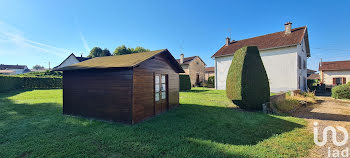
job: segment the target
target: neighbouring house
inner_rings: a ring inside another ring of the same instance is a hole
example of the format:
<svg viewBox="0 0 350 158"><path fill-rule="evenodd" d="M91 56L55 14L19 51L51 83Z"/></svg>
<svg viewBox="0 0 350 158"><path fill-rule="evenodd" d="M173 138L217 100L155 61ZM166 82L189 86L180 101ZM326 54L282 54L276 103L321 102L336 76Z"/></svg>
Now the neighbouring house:
<svg viewBox="0 0 350 158"><path fill-rule="evenodd" d="M83 61L91 59L91 58L86 57L82 57L82 55L79 57L75 56L73 53L69 55L62 63L52 69L54 70L59 69L64 67L72 65Z"/></svg>
<svg viewBox="0 0 350 158"><path fill-rule="evenodd" d="M184 58L184 54L181 54L180 57L181 58L176 61L180 64L184 71L184 74L186 74L190 76L191 85L192 87L197 86L199 86L204 80L205 82L205 68L206 64L204 62L199 56L195 56L189 57Z"/></svg>
<svg viewBox="0 0 350 158"><path fill-rule="evenodd" d="M350 82L350 60L346 61L338 61L324 62L320 62L319 65L320 77L321 83L326 85L327 88L330 88L334 86L342 84L346 84L349 80Z"/></svg>
<svg viewBox="0 0 350 158"><path fill-rule="evenodd" d="M214 67L206 67L205 70L205 81L208 81L208 78L211 76L215 76L215 74Z"/></svg>
<svg viewBox="0 0 350 158"><path fill-rule="evenodd" d="M309 80L320 80L320 77L318 73L313 73L315 74L312 74L306 78Z"/></svg>
<svg viewBox="0 0 350 158"><path fill-rule="evenodd" d="M26 65L8 65L0 64L0 74L7 75L14 75L21 74L25 73L30 72L30 71Z"/></svg>
<svg viewBox="0 0 350 158"><path fill-rule="evenodd" d="M315 74L317 71L309 69L307 69L307 76L308 78L311 74Z"/></svg>
<svg viewBox="0 0 350 158"><path fill-rule="evenodd" d="M63 114L82 116L131 124L139 122L145 119L167 111L179 105L179 73L185 73L182 68L167 49L162 50L124 55L102 57L98 57L65 67L56 70L63 71Z"/></svg>
<svg viewBox="0 0 350 158"><path fill-rule="evenodd" d="M215 60L215 85L216 89L226 89L226 80L229 68L233 58L234 52L240 48L246 46L257 46L260 52L261 57L269 79L271 92L278 92L298 89L303 90L307 90L307 60L310 54L308 35L307 27L305 26L292 29L292 23L289 22L284 25L286 29L283 31L236 41L226 37L226 43L212 56Z"/></svg>

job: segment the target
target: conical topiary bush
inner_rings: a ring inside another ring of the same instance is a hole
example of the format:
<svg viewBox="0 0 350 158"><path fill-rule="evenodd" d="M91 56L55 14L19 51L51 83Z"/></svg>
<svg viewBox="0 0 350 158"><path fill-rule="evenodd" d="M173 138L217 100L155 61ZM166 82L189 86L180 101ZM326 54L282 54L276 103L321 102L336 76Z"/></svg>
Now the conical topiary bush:
<svg viewBox="0 0 350 158"><path fill-rule="evenodd" d="M258 49L256 46L248 46L238 49L235 53L227 76L226 85L226 89L227 97L231 100L238 106L243 109L252 110L262 110L262 104L268 102L270 97L270 90L268 78Z"/></svg>

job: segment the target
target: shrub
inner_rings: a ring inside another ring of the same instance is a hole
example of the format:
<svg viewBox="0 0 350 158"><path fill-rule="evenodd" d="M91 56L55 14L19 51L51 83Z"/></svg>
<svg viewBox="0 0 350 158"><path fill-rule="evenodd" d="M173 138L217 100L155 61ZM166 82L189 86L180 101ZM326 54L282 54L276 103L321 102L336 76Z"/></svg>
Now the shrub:
<svg viewBox="0 0 350 158"><path fill-rule="evenodd" d="M0 92L5 92L10 90L26 88L42 89L43 88L62 88L62 78L56 77L44 77L46 78L40 77L32 77L14 76L0 76Z"/></svg>
<svg viewBox="0 0 350 158"><path fill-rule="evenodd" d="M179 75L180 89L180 91L189 90L191 89L191 84L189 75Z"/></svg>
<svg viewBox="0 0 350 158"><path fill-rule="evenodd" d="M208 77L208 88L214 88L215 86L214 87L215 83L215 76L212 76Z"/></svg>
<svg viewBox="0 0 350 158"><path fill-rule="evenodd" d="M258 48L255 46L248 46L240 48L236 51L233 58L232 63L229 69L226 82L226 89L227 97L231 100L238 106L243 109L252 110L262 110L262 104L268 102L270 98L270 89L267 75L261 58L259 52Z"/></svg>
<svg viewBox="0 0 350 158"><path fill-rule="evenodd" d="M338 99L350 99L350 84L348 83L349 84L339 85L332 88L332 97Z"/></svg>

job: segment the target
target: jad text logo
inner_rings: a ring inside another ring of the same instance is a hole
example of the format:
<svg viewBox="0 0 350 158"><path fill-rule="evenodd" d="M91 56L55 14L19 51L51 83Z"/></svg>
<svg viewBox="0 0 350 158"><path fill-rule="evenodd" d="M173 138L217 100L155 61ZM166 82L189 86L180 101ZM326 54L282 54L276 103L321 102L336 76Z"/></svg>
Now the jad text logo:
<svg viewBox="0 0 350 158"><path fill-rule="evenodd" d="M322 136L322 140L320 143L319 138L319 131L318 122L314 122L314 126L313 130L314 134L314 140L315 144L322 147L323 146L325 146L328 140L328 136L327 135L330 130L331 134L332 143L338 147L341 147L345 145L347 143L348 139L348 132L345 128L340 126L336 126L335 128L332 126L328 126L323 129ZM328 147L328 157L338 157L342 156L343 157L349 157L349 149L347 146L346 148L342 150L336 149L331 149L331 147ZM337 138L337 134L336 129L337 129L343 133L343 137L344 137L342 141L338 141Z"/></svg>

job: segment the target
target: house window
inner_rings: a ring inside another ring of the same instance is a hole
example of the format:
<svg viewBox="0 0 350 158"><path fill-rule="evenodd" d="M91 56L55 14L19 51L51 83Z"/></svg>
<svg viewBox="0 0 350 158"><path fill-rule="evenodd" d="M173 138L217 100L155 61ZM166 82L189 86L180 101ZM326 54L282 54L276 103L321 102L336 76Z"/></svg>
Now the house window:
<svg viewBox="0 0 350 158"><path fill-rule="evenodd" d="M300 78L301 78L299 75L298 80L298 88L299 90L301 86L300 82Z"/></svg>
<svg viewBox="0 0 350 158"><path fill-rule="evenodd" d="M305 71L306 67L306 60L303 60L303 68Z"/></svg>
<svg viewBox="0 0 350 158"><path fill-rule="evenodd" d="M304 90L306 91L308 87L307 85L307 81L306 77L303 78L304 82Z"/></svg>
<svg viewBox="0 0 350 158"><path fill-rule="evenodd" d="M344 77L335 77L337 78L333 78L333 85L337 85L346 84L346 78Z"/></svg>
<svg viewBox="0 0 350 158"><path fill-rule="evenodd" d="M301 58L299 54L298 56L298 62L297 60L298 64L298 68L301 69Z"/></svg>

